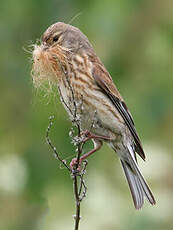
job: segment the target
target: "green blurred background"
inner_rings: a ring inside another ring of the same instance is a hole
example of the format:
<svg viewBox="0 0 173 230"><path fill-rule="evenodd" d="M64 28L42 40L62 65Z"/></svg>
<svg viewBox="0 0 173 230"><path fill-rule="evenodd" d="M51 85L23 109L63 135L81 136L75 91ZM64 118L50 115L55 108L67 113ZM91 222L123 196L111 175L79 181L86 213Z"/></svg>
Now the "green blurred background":
<svg viewBox="0 0 173 230"><path fill-rule="evenodd" d="M50 97L33 89L32 81L30 76L31 64L31 53L27 52L29 48L42 34L48 26L57 21L63 21L67 23L77 14L82 13L71 23L75 26L79 27L88 37L100 57L111 74L127 103L134 118L136 126L142 140L147 157L147 163L139 161L143 174L151 186L158 204L153 208L146 202L143 209L139 211L134 210L128 187L118 160L114 153L106 145L96 154L90 158L86 178L86 182L88 186L88 195L82 203L82 212L81 229L108 230L151 230L173 229L173 172L172 168L173 154L173 133L173 95L172 91L173 79L173 0L90 0L86 1L74 0L1 0L0 5L0 102L1 106L0 119L0 230L60 230L73 229L73 223L74 205L71 179L66 170L60 169L59 164L53 157L51 152L45 141L45 133L50 115L55 115L55 123L52 129L51 137L64 158L69 161L74 156L75 148L70 144L69 132L71 125L64 110L56 96ZM92 145L88 145L85 148L86 152Z"/></svg>

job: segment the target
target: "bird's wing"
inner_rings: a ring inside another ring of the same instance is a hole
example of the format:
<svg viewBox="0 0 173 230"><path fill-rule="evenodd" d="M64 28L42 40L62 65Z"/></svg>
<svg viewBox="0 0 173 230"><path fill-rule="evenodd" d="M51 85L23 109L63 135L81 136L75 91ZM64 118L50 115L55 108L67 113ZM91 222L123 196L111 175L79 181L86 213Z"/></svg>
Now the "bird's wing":
<svg viewBox="0 0 173 230"><path fill-rule="evenodd" d="M115 86L111 77L104 67L100 64L96 64L96 62L95 62L92 73L93 75L93 77L97 84L101 89L108 97L112 102L124 120L125 123L129 129L134 139L135 143L135 148L136 152L140 155L143 160L145 160L145 155L142 147L141 142L136 131L133 119L123 99Z"/></svg>

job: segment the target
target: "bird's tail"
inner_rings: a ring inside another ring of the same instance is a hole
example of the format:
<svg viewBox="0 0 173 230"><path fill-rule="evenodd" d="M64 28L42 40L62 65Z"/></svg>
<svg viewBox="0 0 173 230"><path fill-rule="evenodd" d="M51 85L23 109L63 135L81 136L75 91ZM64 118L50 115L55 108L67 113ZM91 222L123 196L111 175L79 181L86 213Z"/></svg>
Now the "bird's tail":
<svg viewBox="0 0 173 230"><path fill-rule="evenodd" d="M137 163L135 157L134 158L135 154L131 146L128 146L129 152L131 154L128 154L128 162L122 159L121 158L121 163L124 170L125 175L127 179L130 189L134 203L135 208L138 209L142 208L144 201L144 197L146 197L149 202L153 205L156 203L153 195L150 189L142 175L137 165Z"/></svg>

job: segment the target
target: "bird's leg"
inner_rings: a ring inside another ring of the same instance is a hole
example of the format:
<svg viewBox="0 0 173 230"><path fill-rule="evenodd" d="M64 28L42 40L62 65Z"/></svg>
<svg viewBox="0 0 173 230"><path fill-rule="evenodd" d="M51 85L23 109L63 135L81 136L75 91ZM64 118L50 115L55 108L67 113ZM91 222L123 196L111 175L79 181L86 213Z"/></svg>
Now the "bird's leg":
<svg viewBox="0 0 173 230"><path fill-rule="evenodd" d="M96 135L87 130L81 132L81 136L84 135L85 137L82 142L85 142L91 139L100 140L105 140L106 142L106 140L110 141L113 139L111 137L99 135Z"/></svg>
<svg viewBox="0 0 173 230"><path fill-rule="evenodd" d="M81 156L79 160L79 164L77 170L80 171L81 169L81 164L83 160L84 160L95 152L99 150L101 148L103 143L101 142L103 141L97 140L93 140L94 144L94 148L82 156ZM74 165L78 164L77 163L77 158L73 158L70 164L71 169L73 170Z"/></svg>
<svg viewBox="0 0 173 230"><path fill-rule="evenodd" d="M101 148L102 144L102 140L107 141L109 141L114 140L112 138L108 136L96 135L87 130L81 132L81 137L83 134L84 138L82 141L84 143L89 140L92 139L94 143L94 148L82 156L81 156L79 160L79 164L77 170L80 171L81 169L81 165L82 161L88 157ZM72 159L72 160L70 164L71 169L73 170L74 165L78 164L77 163L77 158L76 158Z"/></svg>

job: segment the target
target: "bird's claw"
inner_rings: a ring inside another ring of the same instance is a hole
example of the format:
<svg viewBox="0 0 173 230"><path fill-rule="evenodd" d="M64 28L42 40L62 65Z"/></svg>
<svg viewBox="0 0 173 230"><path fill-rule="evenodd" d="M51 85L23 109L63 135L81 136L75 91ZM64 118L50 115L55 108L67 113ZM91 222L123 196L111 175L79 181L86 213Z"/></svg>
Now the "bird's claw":
<svg viewBox="0 0 173 230"><path fill-rule="evenodd" d="M73 172L74 168L76 170L79 172L81 171L81 166L82 160L80 160L80 158L78 163L77 158L73 158L71 162L70 163L70 167ZM78 168L75 168L76 167Z"/></svg>
<svg viewBox="0 0 173 230"><path fill-rule="evenodd" d="M86 130L84 131L83 131L79 134L84 137L83 138L82 142L84 143L89 140L93 138L94 136L90 131Z"/></svg>

